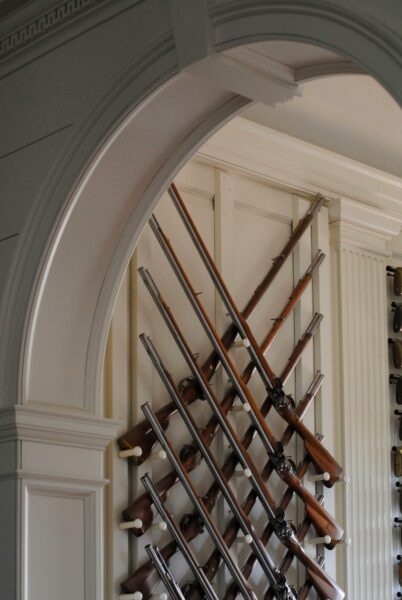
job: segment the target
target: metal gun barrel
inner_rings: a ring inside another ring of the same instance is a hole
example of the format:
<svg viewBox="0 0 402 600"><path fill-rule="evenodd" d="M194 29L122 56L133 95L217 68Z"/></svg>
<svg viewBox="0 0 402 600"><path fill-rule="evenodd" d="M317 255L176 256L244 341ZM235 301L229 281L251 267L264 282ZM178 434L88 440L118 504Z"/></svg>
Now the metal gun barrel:
<svg viewBox="0 0 402 600"><path fill-rule="evenodd" d="M165 451L170 462L177 472L184 488L194 506L204 523L209 534L221 553L226 565L232 576L237 582L240 591L246 600L257 600L253 591L243 576L238 566L233 559L218 529L195 490L189 477L182 468L180 461L167 439L161 426L150 406L148 402L141 406L141 407L146 418L148 419L154 430L162 447Z"/></svg>

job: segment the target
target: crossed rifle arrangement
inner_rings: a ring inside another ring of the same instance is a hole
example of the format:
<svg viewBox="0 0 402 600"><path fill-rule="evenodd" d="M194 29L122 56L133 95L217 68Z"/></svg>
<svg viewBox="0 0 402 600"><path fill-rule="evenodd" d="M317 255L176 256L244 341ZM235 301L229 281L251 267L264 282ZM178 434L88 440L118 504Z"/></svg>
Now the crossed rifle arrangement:
<svg viewBox="0 0 402 600"><path fill-rule="evenodd" d="M154 216L150 220L150 226L214 349L203 365L199 365L175 319L147 269L140 268L139 273L193 376L178 387L164 365L150 338L142 333L140 338L172 401L154 414L149 402L141 406L146 419L118 440L122 457L130 457L138 466L148 458L155 443L159 442L173 469L155 484L147 474L141 479L146 491L123 511L123 528L131 528L138 537L150 528L153 520L152 504L174 539L160 550L150 545L147 549L150 559L121 584L122 593L134 600L151 597L153 590L162 579L172 599L219 600L212 583L222 561L233 579L225 593L224 600L234 600L239 597L249 600L258 598L248 580L257 562L268 580L264 600L306 599L313 588L321 600L342 600L344 593L323 569L322 562L316 561L305 552L302 544L311 524L330 550L342 539L343 531L322 505L322 497L316 498L302 485L302 479L311 463L323 475L324 485L330 487L341 477L342 469L322 444L324 438L312 434L303 423L303 416L319 390L324 377L319 371L297 407L291 397L285 394L283 387L319 325L323 315L316 314L295 347L281 374L276 377L265 358L265 353L325 257L320 250L294 289L287 303L260 346L256 341L247 320L322 205L324 199L319 196L294 231L242 312L238 309L204 243L174 184L169 189L170 196L224 304L232 323L221 338L216 331L168 239ZM194 507L194 513L184 516L179 526L164 505L169 489L180 481ZM194 442L186 445L178 455L165 434L171 417L178 410ZM179 549L194 577L194 581L181 588L169 570L168 562ZM216 547L204 565L200 565L189 544L205 527ZM189 476L203 457L215 480L201 499ZM250 425L240 440L228 417L238 398L250 420ZM287 583L286 574L295 556L306 567L307 581L298 592ZM222 535L211 515L221 493L234 514ZM252 488L241 504L228 482L240 464ZM305 504L305 519L297 529L286 519L285 511L295 493ZM223 366L232 386L220 402L209 383L219 365ZM284 455L284 450L295 431L304 443L305 457L298 467ZM227 351L239 336L250 357L250 362L240 374ZM209 448L217 431L222 431L232 449L221 467ZM229 551L240 530L252 551L241 569ZM202 429L187 407L198 399L206 401L214 413ZM248 450L255 435L259 436L269 459L261 472ZM266 389L266 398L260 407L246 385L256 370ZM249 516L258 498L268 518L268 524L259 536ZM272 408L288 423L280 440L276 439L265 419ZM278 568L265 548L274 533L287 550ZM274 471L288 486L280 501L276 503L266 483Z"/></svg>

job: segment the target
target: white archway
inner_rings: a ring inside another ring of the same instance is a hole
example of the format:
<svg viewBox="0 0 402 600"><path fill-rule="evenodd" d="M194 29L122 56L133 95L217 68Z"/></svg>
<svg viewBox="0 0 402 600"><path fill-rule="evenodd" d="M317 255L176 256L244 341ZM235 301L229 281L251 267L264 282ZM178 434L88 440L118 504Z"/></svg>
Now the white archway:
<svg viewBox="0 0 402 600"><path fill-rule="evenodd" d="M104 143L101 150L75 186L45 255L25 331L25 349L20 373L21 403L54 404L73 409L83 409L99 415L102 411L98 402L106 333L120 278L151 209L174 174L203 140L247 103L245 99L185 72L170 79L144 100ZM351 22L352 14L322 6L261 6L251 7L245 2L232 9L223 7L213 13L212 20L215 28L216 50L242 43L273 39L299 40L324 46L351 58L378 78L396 98L402 98L402 81L397 75L400 67L393 40L387 39L384 30L372 22ZM56 190L73 181L86 156L92 152L85 139L75 154L74 161L55 185ZM102 126L105 135L121 115L121 98L108 106ZM99 141L101 137L98 123L89 137ZM183 41L178 33L177 47L183 63ZM127 98L129 86L121 93ZM192 35L191 27L185 34Z"/></svg>

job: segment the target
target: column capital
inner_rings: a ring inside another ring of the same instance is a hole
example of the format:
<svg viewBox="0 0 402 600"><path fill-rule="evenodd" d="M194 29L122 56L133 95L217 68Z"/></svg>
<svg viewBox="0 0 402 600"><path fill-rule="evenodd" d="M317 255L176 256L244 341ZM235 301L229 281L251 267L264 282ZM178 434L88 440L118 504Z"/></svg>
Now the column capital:
<svg viewBox="0 0 402 600"><path fill-rule="evenodd" d="M390 243L392 239L400 234L402 229L402 217L386 212L383 208L342 196L337 199L331 200L329 207L329 218L331 233L331 242L334 247L346 244L379 254L390 255Z"/></svg>

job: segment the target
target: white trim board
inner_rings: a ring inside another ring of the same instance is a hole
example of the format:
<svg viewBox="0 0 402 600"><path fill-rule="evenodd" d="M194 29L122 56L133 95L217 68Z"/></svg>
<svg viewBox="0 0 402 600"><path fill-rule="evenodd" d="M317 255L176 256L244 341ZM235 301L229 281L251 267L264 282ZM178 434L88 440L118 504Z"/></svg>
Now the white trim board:
<svg viewBox="0 0 402 600"><path fill-rule="evenodd" d="M16 406L10 409L0 411L0 442L8 441L17 439L43 441L78 447L103 450L116 435L121 425L120 421L92 416L85 414L61 414L54 411L20 406Z"/></svg>
<svg viewBox="0 0 402 600"><path fill-rule="evenodd" d="M236 117L211 137L196 154L196 159L230 171L236 171L259 180L268 181L273 185L299 193L312 194L319 192L326 196L330 201L346 197L386 214L391 226L400 231L402 222L402 179L388 173L282 133L257 124L241 117Z"/></svg>

